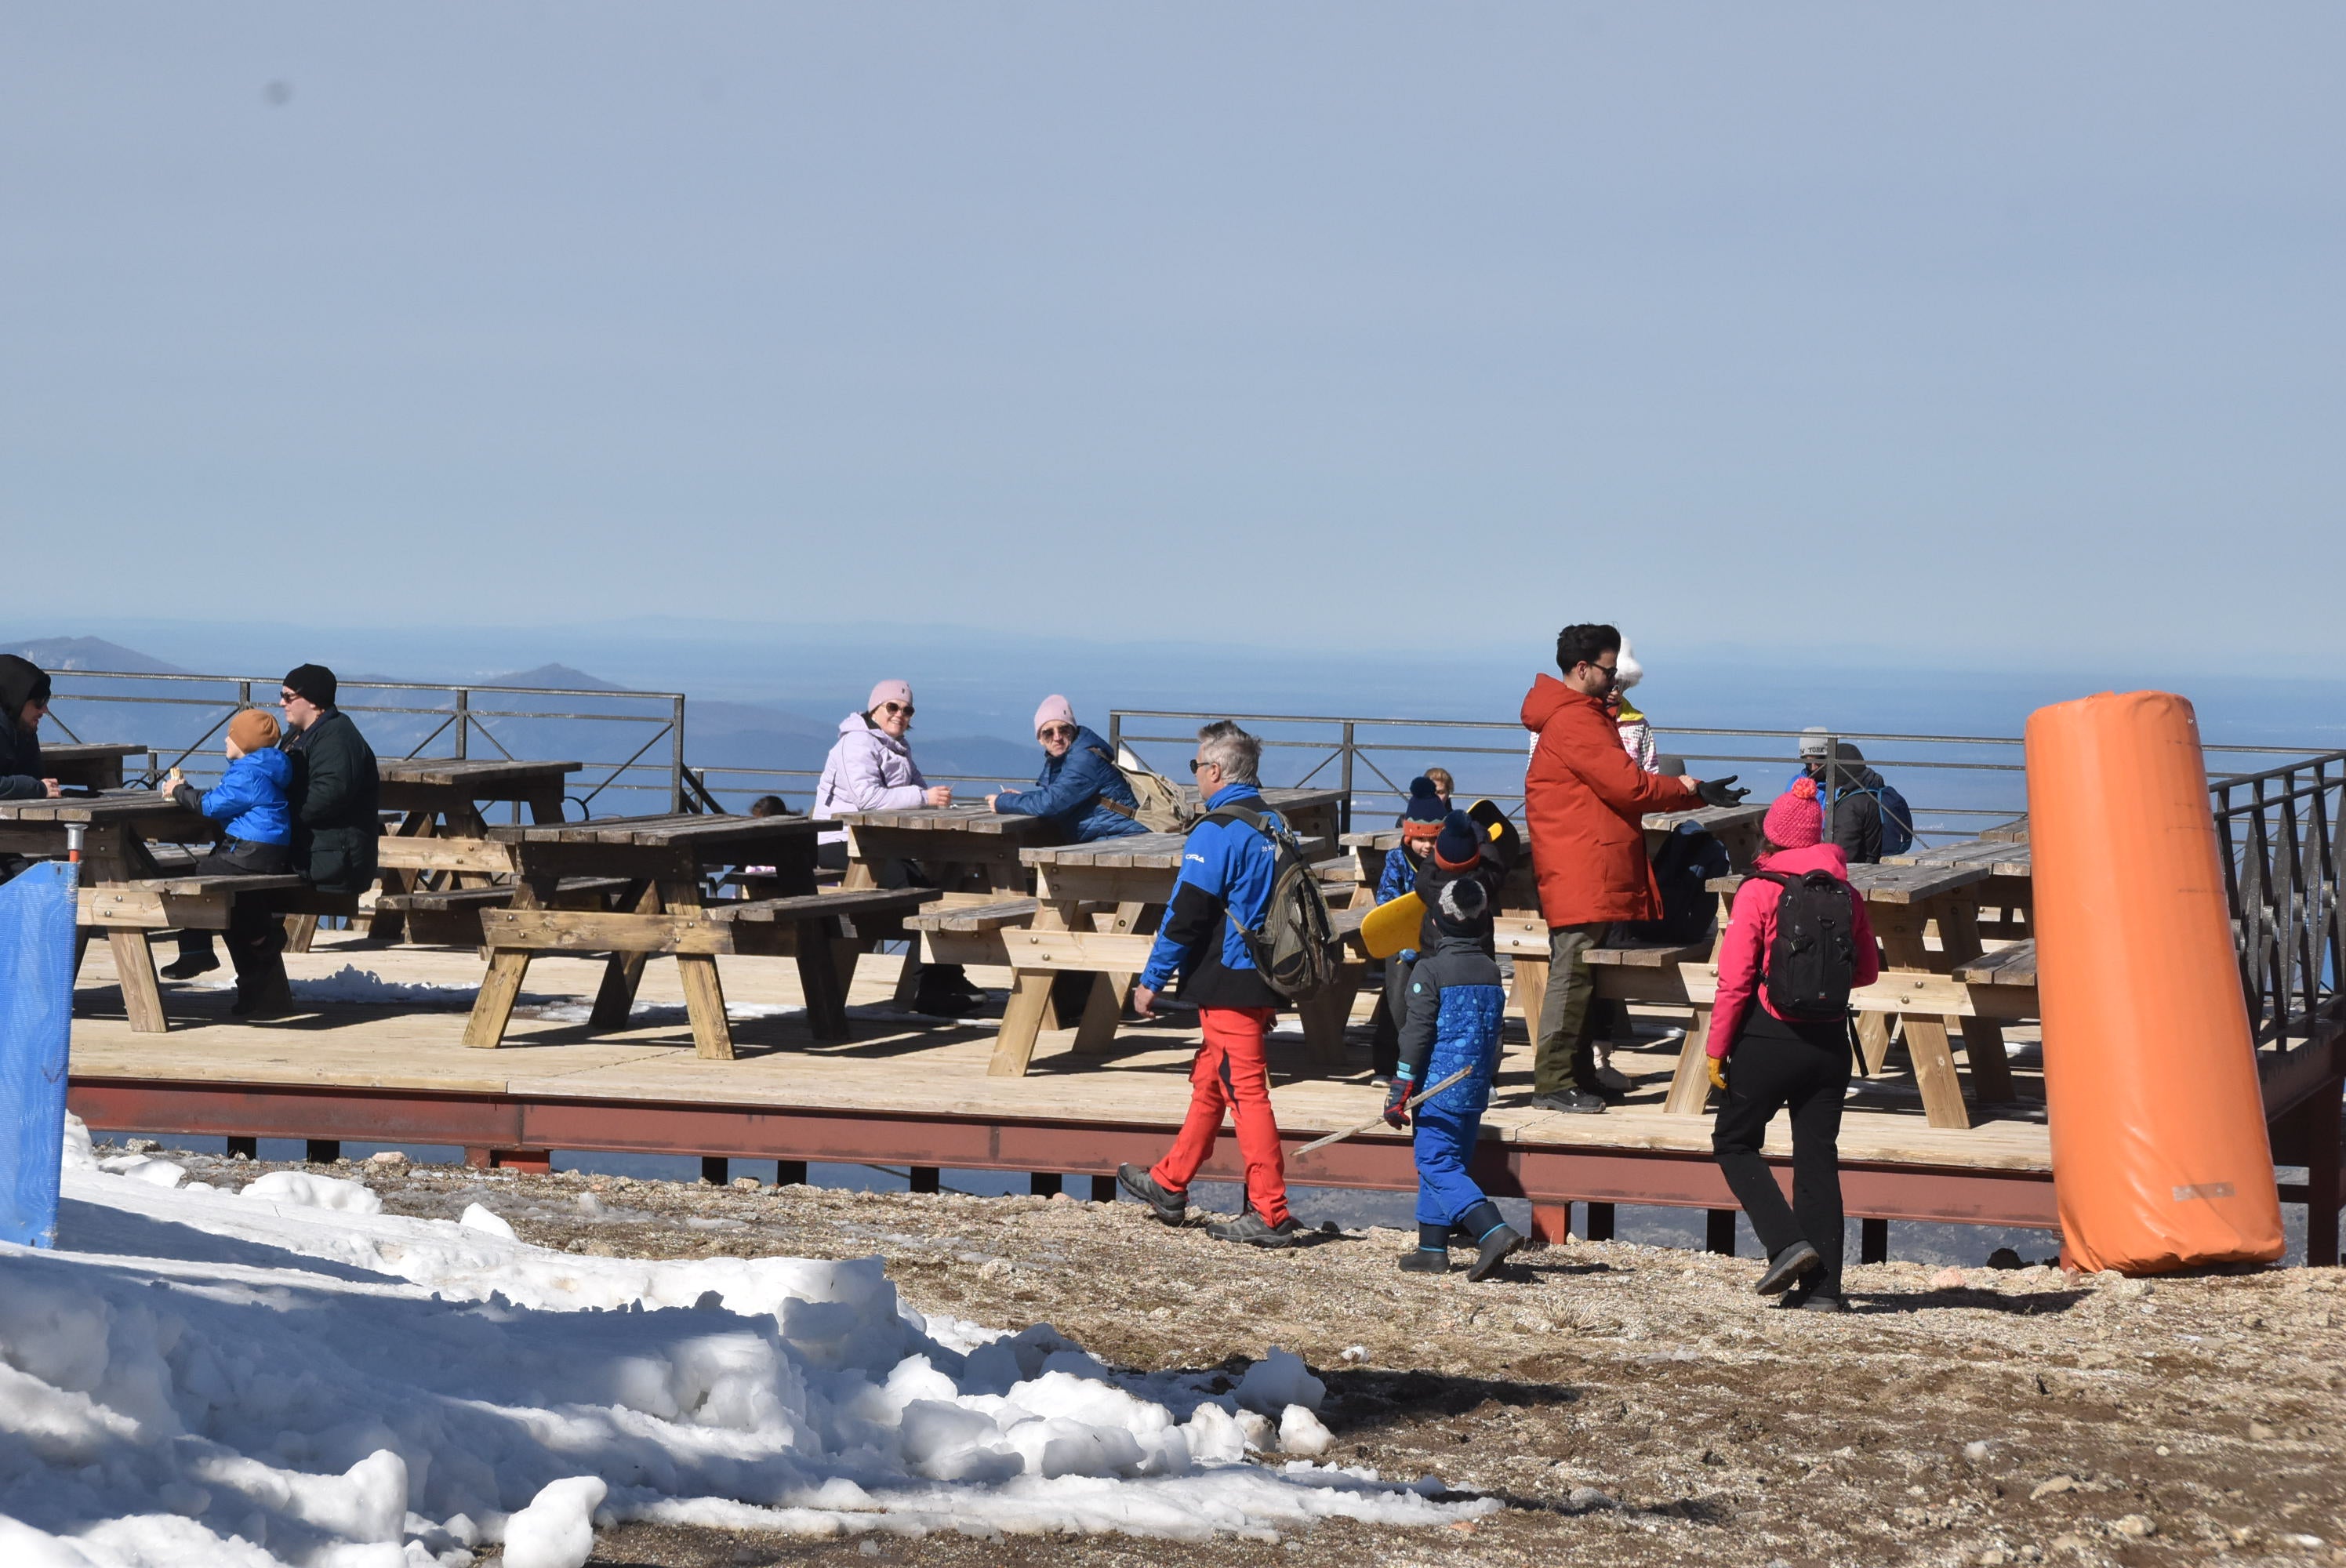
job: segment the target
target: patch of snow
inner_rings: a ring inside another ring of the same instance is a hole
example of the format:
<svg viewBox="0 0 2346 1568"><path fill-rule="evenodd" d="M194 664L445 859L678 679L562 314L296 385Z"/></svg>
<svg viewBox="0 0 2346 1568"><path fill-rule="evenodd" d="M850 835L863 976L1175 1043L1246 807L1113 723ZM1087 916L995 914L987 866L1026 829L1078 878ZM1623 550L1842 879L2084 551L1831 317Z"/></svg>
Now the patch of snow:
<svg viewBox="0 0 2346 1568"><path fill-rule="evenodd" d="M379 1196L362 1184L355 1181L296 1171L276 1171L264 1174L245 1186L239 1196L245 1198L296 1207L365 1215L380 1214L383 1206Z"/></svg>
<svg viewBox="0 0 2346 1568"><path fill-rule="evenodd" d="M458 1222L462 1227L509 1240L516 1239L516 1233L510 1223L481 1204L475 1202L468 1205L462 1214Z"/></svg>
<svg viewBox="0 0 2346 1568"><path fill-rule="evenodd" d="M1280 1424L1280 1447L1282 1452L1315 1459L1325 1453L1333 1441L1332 1434L1311 1410L1300 1404L1286 1407Z"/></svg>
<svg viewBox="0 0 2346 1568"><path fill-rule="evenodd" d="M97 1161L97 1168L111 1174L123 1176L165 1188L178 1186L186 1178L186 1167L176 1163L142 1155L126 1155Z"/></svg>
<svg viewBox="0 0 2346 1568"><path fill-rule="evenodd" d="M1235 1393L1240 1407L1268 1414L1297 1406L1316 1412L1325 1397L1325 1384L1311 1372L1301 1358L1273 1345L1262 1359L1250 1365L1241 1378Z"/></svg>
<svg viewBox="0 0 2346 1568"><path fill-rule="evenodd" d="M1297 1457L1274 1471L1249 1461L1275 1437L1269 1420L1196 1373L1119 1374L1045 1324L1011 1335L903 1305L881 1259L719 1258L650 1261L553 1253L476 1227L317 1202L362 1185L287 1172L311 1188L270 1198L164 1186L76 1163L68 1139L58 1252L0 1246L0 1561L50 1568L272 1568L291 1563L344 1568L461 1568L477 1543L503 1542L513 1568L574 1568L589 1519L711 1525L810 1538L956 1531L1123 1532L1172 1538L1268 1537L1335 1515L1394 1525L1445 1524L1494 1512L1492 1500L1453 1502ZM1320 1386L1299 1359L1275 1350L1247 1374L1250 1395L1284 1394L1279 1439L1292 1456L1309 1449Z"/></svg>

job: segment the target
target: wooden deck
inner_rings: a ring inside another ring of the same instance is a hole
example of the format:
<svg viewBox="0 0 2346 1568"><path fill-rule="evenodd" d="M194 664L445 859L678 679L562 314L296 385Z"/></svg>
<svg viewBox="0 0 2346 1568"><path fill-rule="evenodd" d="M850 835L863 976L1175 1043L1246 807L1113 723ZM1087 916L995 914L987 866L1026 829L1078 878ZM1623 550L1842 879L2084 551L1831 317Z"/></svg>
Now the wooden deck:
<svg viewBox="0 0 2346 1568"><path fill-rule="evenodd" d="M605 963L543 954L531 972L499 1052L466 1048L464 1026L482 970L474 952L373 946L342 933L322 933L311 953L287 956L297 990L350 969L342 988L429 987L393 1001L322 1003L314 1015L249 1025L228 1015L230 991L179 988L169 1035L133 1033L106 954L93 951L76 993L72 1075L74 1106L94 1125L112 1130L465 1145L504 1163L535 1164L554 1147L1107 1175L1120 1159L1152 1159L1182 1117L1194 1029L1127 1026L1109 1056L1074 1056L1072 1028L1044 1034L1025 1078L989 1076L995 1025L989 1018L950 1026L906 1016L892 1005L896 962L877 954L860 967L850 1000L851 1040L812 1040L790 959L729 959L725 989L740 1054L729 1062L700 1057L673 965L650 970L625 1030L591 1028L586 1019ZM1676 1042L1617 1052L1616 1064L1641 1084L1630 1104L1595 1117L1529 1110L1530 1050L1514 1028L1476 1169L1492 1190L1546 1204L1634 1202L1721 1208L1730 1202L1708 1156L1709 1119L1662 1115ZM1963 1130L1926 1125L1909 1079L1862 1080L1841 1139L1852 1215L2049 1226L2054 1221L2048 1134L2040 1121L1991 1121ZM1346 1076L1308 1075L1300 1028L1286 1019L1273 1040L1274 1100L1289 1146L1373 1115L1382 1095L1366 1083L1366 1023L1373 996L1356 1008L1352 1061ZM1290 1164L1292 1183L1404 1189L1414 1186L1406 1138L1374 1135ZM1209 1175L1236 1175L1235 1144L1226 1138ZM1768 1152L1790 1155L1780 1121ZM1008 975L979 971L974 978L999 988Z"/></svg>

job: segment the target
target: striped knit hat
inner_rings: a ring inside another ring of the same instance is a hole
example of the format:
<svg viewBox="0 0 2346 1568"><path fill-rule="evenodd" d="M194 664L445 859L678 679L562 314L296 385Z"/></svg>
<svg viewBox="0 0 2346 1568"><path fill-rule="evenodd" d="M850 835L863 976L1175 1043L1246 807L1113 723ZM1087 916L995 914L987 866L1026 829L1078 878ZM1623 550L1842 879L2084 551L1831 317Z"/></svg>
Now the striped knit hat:
<svg viewBox="0 0 2346 1568"><path fill-rule="evenodd" d="M1402 824L1403 838L1412 840L1431 840L1439 834L1449 809L1443 801L1435 786L1430 779L1421 776L1412 780L1410 798Z"/></svg>

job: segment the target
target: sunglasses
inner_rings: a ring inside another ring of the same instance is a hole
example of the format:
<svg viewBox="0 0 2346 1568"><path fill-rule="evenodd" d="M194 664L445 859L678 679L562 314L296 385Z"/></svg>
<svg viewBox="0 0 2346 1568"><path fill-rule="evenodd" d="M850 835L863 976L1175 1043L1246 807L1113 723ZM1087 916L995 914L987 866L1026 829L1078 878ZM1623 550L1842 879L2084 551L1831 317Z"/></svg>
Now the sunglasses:
<svg viewBox="0 0 2346 1568"><path fill-rule="evenodd" d="M1078 733L1077 728L1073 726L1053 725L1043 728L1037 733L1042 738L1073 738Z"/></svg>
<svg viewBox="0 0 2346 1568"><path fill-rule="evenodd" d="M913 717L915 710L911 704L899 704L892 701L881 704L881 711L892 714L900 713L907 718Z"/></svg>
<svg viewBox="0 0 2346 1568"><path fill-rule="evenodd" d="M1219 766L1198 758L1192 758L1189 761L1188 765L1190 771L1194 774L1206 767L1218 767Z"/></svg>

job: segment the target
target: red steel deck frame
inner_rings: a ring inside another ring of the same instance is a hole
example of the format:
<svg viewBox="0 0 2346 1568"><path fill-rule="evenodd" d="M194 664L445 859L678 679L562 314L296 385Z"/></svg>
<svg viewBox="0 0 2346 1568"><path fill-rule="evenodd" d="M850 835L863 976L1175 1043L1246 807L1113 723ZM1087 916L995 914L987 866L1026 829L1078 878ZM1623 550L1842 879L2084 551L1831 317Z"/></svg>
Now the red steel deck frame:
<svg viewBox="0 0 2346 1568"><path fill-rule="evenodd" d="M1120 1162L1151 1160L1174 1132L1171 1124L1018 1120L722 1104L501 1095L427 1094L412 1090L106 1078L71 1080L70 1107L90 1125L113 1131L464 1145L479 1162L541 1166L553 1149L1111 1176ZM1545 1210L1575 1202L1731 1209L1735 1203L1708 1153L1484 1141L1478 1145L1472 1173L1494 1196L1526 1197ZM2058 1225L2050 1173L1852 1162L1842 1167L1848 1213L1866 1218L2052 1227ZM1405 1138L1369 1135L1289 1162L1288 1177L1300 1186L1407 1191L1418 1185ZM1232 1182L1242 1176L1234 1140L1223 1140L1203 1174ZM1542 1214L1540 1230L1561 1240L1560 1217ZM1315 1135L1304 1130L1286 1135L1290 1151Z"/></svg>

